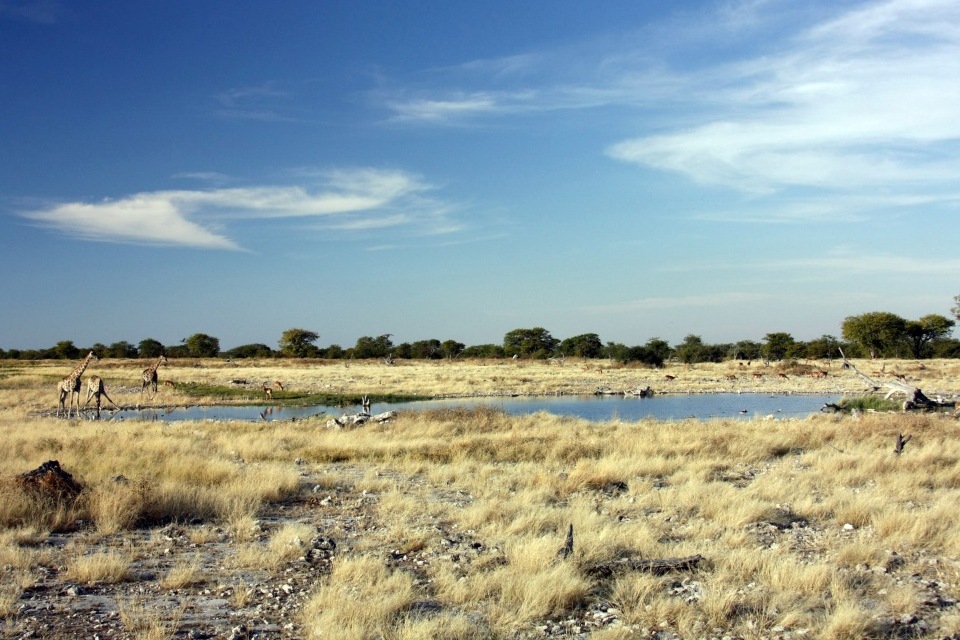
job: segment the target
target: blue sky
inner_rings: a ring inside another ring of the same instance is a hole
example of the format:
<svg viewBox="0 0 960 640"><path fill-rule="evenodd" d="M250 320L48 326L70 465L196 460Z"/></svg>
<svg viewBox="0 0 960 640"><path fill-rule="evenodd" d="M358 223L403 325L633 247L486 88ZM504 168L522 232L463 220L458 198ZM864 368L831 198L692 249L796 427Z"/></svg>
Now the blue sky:
<svg viewBox="0 0 960 640"><path fill-rule="evenodd" d="M960 201L960 4L953 0L603 2L261 2L0 0L0 176L1 348L42 348L69 339L79 346L153 338L171 345L196 332L217 336L223 349L258 341L274 347L284 329L299 327L320 333L319 345L352 346L359 336L392 333L394 342L452 338L468 344L497 343L512 329L542 326L559 339L589 332L632 346L657 336L675 344L692 332L710 343L762 338L783 330L802 340L838 334L844 316L889 310L911 320L932 312L947 315L960 286L956 218Z"/></svg>

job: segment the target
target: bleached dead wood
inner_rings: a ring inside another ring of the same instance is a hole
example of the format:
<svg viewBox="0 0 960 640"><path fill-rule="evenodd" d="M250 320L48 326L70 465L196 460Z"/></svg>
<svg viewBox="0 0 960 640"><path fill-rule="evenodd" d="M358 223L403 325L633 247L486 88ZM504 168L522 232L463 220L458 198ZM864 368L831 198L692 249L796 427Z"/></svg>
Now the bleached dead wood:
<svg viewBox="0 0 960 640"><path fill-rule="evenodd" d="M885 387L888 391L884 397L888 399L897 394L903 394L907 397L903 404L903 410L945 408L953 406L952 403L939 400L935 401L925 396L921 389L907 384L903 378L878 382L857 369L855 365L848 360L842 350L839 350L843 359L844 366L854 371L868 386L871 391L878 391Z"/></svg>
<svg viewBox="0 0 960 640"><path fill-rule="evenodd" d="M653 389L649 386L642 388L638 386L636 389L624 391L624 395L630 397L638 397L643 398L652 397L654 393Z"/></svg>
<svg viewBox="0 0 960 640"><path fill-rule="evenodd" d="M352 426L359 426L371 420L375 422L382 423L388 421L396 416L396 411L388 411L372 416L368 413L362 412L355 414L346 415L327 421L326 426L330 428L342 428Z"/></svg>

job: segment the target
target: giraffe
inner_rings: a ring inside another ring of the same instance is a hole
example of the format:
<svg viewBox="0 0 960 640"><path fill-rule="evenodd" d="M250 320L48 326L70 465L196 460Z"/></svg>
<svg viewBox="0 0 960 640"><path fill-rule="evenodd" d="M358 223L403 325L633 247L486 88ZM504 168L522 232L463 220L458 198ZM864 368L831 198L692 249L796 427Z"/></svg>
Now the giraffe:
<svg viewBox="0 0 960 640"><path fill-rule="evenodd" d="M115 408L119 409L119 406L108 396L105 388L105 384L102 378L98 376L93 376L88 379L88 391L86 399L84 403L85 408L92 397L96 397L96 405L97 415L99 419L101 407L101 396L105 397Z"/></svg>
<svg viewBox="0 0 960 640"><path fill-rule="evenodd" d="M164 355L161 355L151 366L143 370L142 375L142 379L141 396L145 389L149 386L151 387L153 392L156 393L158 384L158 377L157 370L161 364L165 364L167 361Z"/></svg>
<svg viewBox="0 0 960 640"><path fill-rule="evenodd" d="M67 399L69 396L69 404L66 409L66 417L69 418L73 405L73 399L76 395L77 413L78 418L80 411L80 405L79 400L80 396L81 384L80 380L83 373L91 361L98 359L92 350L79 365L66 377L61 380L58 385L59 397L59 403L56 415L59 417L62 410L64 410Z"/></svg>

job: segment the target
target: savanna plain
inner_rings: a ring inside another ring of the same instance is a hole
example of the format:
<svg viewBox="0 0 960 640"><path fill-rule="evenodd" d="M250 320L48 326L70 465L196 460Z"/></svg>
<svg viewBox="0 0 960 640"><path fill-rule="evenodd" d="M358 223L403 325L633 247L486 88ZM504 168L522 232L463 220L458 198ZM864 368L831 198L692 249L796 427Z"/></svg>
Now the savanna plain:
<svg viewBox="0 0 960 640"><path fill-rule="evenodd" d="M107 400L99 420L90 408L78 418L57 417L57 384L77 363L0 361L0 636L11 638L345 638L349 639L646 638L960 638L960 426L953 412L852 411L787 418L593 422L543 413L515 417L490 407L399 412L389 420L348 428L330 427L330 418L359 411L359 398L549 395L653 389L655 393L825 393L854 397L865 393L864 380L833 362L671 364L662 369L617 366L599 361L354 362L277 360L241 361L172 359L159 369L159 389L141 392L142 359L92 361L84 376L102 376L110 399L123 407L166 407L211 404L329 404L312 419L166 422L116 418ZM856 361L859 370L905 382L948 400L960 396L960 361ZM29 483L23 475L55 459L62 483Z"/></svg>

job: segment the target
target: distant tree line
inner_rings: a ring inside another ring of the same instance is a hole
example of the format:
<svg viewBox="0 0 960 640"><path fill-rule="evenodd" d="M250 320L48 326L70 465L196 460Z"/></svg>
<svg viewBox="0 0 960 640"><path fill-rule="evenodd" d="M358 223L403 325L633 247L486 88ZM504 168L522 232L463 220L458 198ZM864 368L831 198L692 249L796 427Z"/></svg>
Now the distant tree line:
<svg viewBox="0 0 960 640"><path fill-rule="evenodd" d="M570 357L611 360L622 363L640 363L657 367L668 361L691 363L739 360L829 359L838 357L841 348L848 357L928 358L960 358L960 340L950 337L956 321L960 320L960 298L958 294L951 310L952 318L936 314L928 314L916 320L907 320L889 312L871 312L845 318L841 325L841 339L827 334L810 341L797 341L787 332L768 333L760 342L744 340L734 343L707 344L697 335L687 335L681 343L672 346L656 336L642 345L630 346L614 342L603 343L597 333L587 333L560 340L541 327L515 329L505 334L502 344L467 345L452 339L431 339L394 344L391 334L359 337L354 346L346 348L333 344L327 347L316 346L320 334L300 327L283 331L276 350L263 343L246 344L222 352L218 338L202 333L194 334L175 345L165 345L150 337L135 345L124 340L107 346L99 343L80 349L67 339L48 349L34 350L0 349L0 358L28 360L47 359L78 359L91 350L100 358L153 358L162 354L170 358L205 358L218 357L228 359L264 358L363 359L421 359L446 360L476 358L559 359Z"/></svg>

